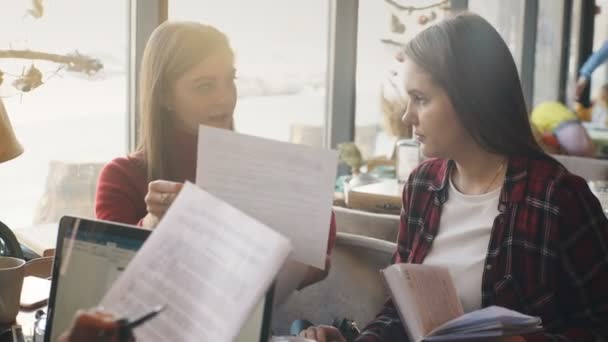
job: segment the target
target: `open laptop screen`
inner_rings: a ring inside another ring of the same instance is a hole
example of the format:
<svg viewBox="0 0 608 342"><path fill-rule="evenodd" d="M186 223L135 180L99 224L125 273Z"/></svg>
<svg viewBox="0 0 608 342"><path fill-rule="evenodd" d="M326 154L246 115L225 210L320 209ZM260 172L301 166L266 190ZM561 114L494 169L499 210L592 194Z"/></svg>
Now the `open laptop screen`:
<svg viewBox="0 0 608 342"><path fill-rule="evenodd" d="M69 327L76 312L80 309L88 309L96 306L112 284L126 267L149 235L150 231L116 223L82 219L71 217L63 217L60 222L52 280L52 285L49 301L49 307L45 332L45 341L57 341L59 336Z"/></svg>
<svg viewBox="0 0 608 342"><path fill-rule="evenodd" d="M45 342L55 342L64 331L69 328L77 310L95 308L113 283L135 255L150 234L149 230L122 224L64 216L60 221L53 272L45 332ZM237 341L257 341L256 336L261 341L267 341L269 337L272 307L273 287L259 304L243 328Z"/></svg>

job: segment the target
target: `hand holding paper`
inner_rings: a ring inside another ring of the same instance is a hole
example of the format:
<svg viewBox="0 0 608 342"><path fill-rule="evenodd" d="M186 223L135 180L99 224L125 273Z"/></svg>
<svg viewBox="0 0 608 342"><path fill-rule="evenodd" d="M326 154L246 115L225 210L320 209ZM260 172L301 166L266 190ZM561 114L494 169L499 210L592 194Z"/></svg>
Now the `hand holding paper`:
<svg viewBox="0 0 608 342"><path fill-rule="evenodd" d="M165 312L149 324L141 326L136 332L136 339L146 341L168 340L175 341L232 341L249 315L266 291L289 253L290 247L288 240L269 228L195 186L187 183L150 237L102 301L101 305L118 315L132 317L153 306L167 304Z"/></svg>
<svg viewBox="0 0 608 342"><path fill-rule="evenodd" d="M294 247L293 258L298 261L324 270L335 178L338 158L337 152L249 136L215 128L200 126L199 133L197 172L197 185L274 229L290 239Z"/></svg>

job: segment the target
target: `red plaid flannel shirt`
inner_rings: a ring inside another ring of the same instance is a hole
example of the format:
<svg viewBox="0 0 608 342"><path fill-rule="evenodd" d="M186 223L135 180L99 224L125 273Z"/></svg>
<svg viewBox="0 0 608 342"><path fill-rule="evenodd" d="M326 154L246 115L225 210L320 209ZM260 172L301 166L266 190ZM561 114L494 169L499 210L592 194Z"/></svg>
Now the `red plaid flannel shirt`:
<svg viewBox="0 0 608 342"><path fill-rule="evenodd" d="M526 341L593 341L608 340L608 222L599 203L582 178L571 174L553 159L534 159L513 157L509 159L507 172L499 202L499 214L494 221L481 287L482 306L499 305L527 314L542 317L545 333L525 336ZM455 164L451 161L435 159L423 163L412 173L404 190L398 245L394 258L395 262L422 263L438 231L442 205L447 201L447 183L450 170ZM408 341L394 305L389 300L380 314L363 331L357 341Z"/></svg>

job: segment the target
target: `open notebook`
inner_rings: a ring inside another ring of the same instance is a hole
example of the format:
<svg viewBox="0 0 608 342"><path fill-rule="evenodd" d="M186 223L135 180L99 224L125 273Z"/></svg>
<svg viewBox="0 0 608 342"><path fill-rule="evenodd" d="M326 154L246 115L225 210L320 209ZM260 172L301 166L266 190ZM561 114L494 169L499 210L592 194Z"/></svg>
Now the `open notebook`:
<svg viewBox="0 0 608 342"><path fill-rule="evenodd" d="M503 336L528 334L542 330L542 323L540 318L526 315L501 307L493 306L464 314L462 306L459 299L449 271L443 267L413 264L395 264L383 270L382 274L405 329L411 341L466 341L476 339L485 339Z"/></svg>

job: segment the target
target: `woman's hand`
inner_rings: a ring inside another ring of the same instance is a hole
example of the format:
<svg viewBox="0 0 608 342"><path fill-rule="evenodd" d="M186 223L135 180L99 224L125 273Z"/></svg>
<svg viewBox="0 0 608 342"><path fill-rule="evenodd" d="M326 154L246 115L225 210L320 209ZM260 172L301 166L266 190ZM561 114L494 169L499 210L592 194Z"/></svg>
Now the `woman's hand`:
<svg viewBox="0 0 608 342"><path fill-rule="evenodd" d="M298 290L301 290L306 287L321 281L325 279L329 273L331 266L331 256L327 255L325 263L325 269L323 270L312 266L308 266L308 268L304 277L298 286Z"/></svg>
<svg viewBox="0 0 608 342"><path fill-rule="evenodd" d="M119 334L119 326L112 315L110 314L99 311L93 311L89 312L79 311L76 315L71 327L67 331L63 333L59 339L60 342L77 342L100 341L107 341L118 342Z"/></svg>
<svg viewBox="0 0 608 342"><path fill-rule="evenodd" d="M316 326L310 327L300 333L299 336L307 338L312 339L319 342L346 342L346 339L342 335L338 329L332 326L318 325L320 326Z"/></svg>
<svg viewBox="0 0 608 342"><path fill-rule="evenodd" d="M580 97L581 97L583 92L587 86L588 84L588 80L585 76L580 76L577 81L575 87L575 99L576 101L580 101Z"/></svg>
<svg viewBox="0 0 608 342"><path fill-rule="evenodd" d="M145 197L146 209L148 213L143 221L143 226L147 228L154 228L158 222L163 216L175 199L179 192L183 188L183 183L181 183L163 180L157 180L149 183L148 188L148 192Z"/></svg>

